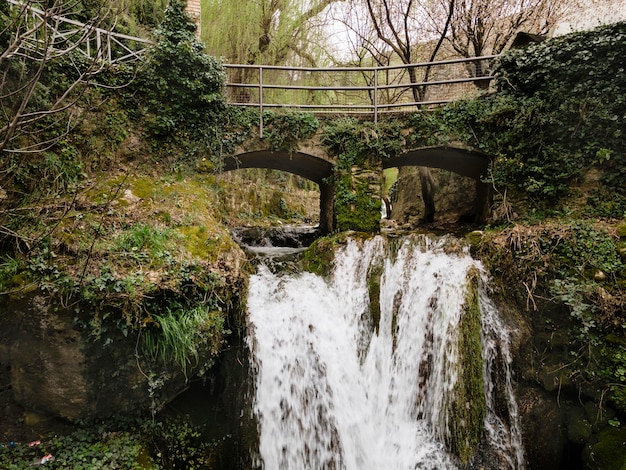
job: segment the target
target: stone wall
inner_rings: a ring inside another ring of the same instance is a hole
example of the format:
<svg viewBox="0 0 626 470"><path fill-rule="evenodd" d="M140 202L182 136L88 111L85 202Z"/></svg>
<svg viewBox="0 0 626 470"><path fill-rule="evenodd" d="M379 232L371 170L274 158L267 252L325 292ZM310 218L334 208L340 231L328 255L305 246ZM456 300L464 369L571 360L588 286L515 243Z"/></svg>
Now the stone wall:
<svg viewBox="0 0 626 470"><path fill-rule="evenodd" d="M196 24L197 28L197 35L199 38L201 31L201 4L200 0L188 0L186 10L187 12Z"/></svg>
<svg viewBox="0 0 626 470"><path fill-rule="evenodd" d="M568 5L564 18L556 26L553 35L556 36L566 34L575 31L579 31L592 29L600 25L612 23L620 21L626 21L626 0L586 0L578 2L578 5Z"/></svg>

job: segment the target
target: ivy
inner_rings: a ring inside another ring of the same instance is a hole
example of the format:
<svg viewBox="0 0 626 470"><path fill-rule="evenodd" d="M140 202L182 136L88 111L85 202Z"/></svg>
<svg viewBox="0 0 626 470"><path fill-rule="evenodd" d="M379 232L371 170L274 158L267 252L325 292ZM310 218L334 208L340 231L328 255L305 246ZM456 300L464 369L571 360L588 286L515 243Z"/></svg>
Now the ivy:
<svg viewBox="0 0 626 470"><path fill-rule="evenodd" d="M495 70L500 98L490 101L494 104L503 99L510 104L504 108L493 107L486 114L487 120L494 119L504 110L512 127L502 129L509 144L499 148L502 157L496 161L495 176L517 189L539 196L549 205L567 193L569 185L590 168L595 166L602 170L603 180L611 194L626 195L626 188L623 183L626 172L626 137L623 130L623 120L626 116L626 97L623 92L626 85L626 23L621 22L585 32L571 34L535 45L526 50L511 51L500 58ZM621 216L619 203L610 215ZM526 145L526 150L519 148L519 144ZM512 158L515 163L514 168L510 164ZM509 164L498 166L502 161Z"/></svg>
<svg viewBox="0 0 626 470"><path fill-rule="evenodd" d="M269 143L272 150L276 151L283 150L291 152L295 151L300 142L313 136L319 127L319 122L315 116L310 113L288 112L279 114L272 111L263 111L264 131L264 139Z"/></svg>
<svg viewBox="0 0 626 470"><path fill-rule="evenodd" d="M147 61L147 65L141 77L141 83L145 94L147 111L154 116L150 124L154 136L167 139L178 132L191 133L197 132L220 119L225 108L223 89L225 78L225 73L221 64L218 60L204 52L204 45L195 37L196 26L185 11L185 2L174 0L167 7L164 20L160 28L156 33L156 45L150 50Z"/></svg>

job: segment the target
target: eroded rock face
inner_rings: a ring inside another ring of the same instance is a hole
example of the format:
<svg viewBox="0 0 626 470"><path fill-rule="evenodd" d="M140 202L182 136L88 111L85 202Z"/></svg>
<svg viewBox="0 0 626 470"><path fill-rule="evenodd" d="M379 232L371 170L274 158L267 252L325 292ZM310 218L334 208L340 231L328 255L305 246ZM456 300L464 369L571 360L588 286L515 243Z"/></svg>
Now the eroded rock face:
<svg viewBox="0 0 626 470"><path fill-rule="evenodd" d="M422 194L422 185L418 167L400 167L399 176L392 202L392 218L399 222L415 225L423 219L427 219L432 215L435 220L457 220L467 214L471 214L475 211L476 197L475 181L450 172L433 168L429 169L433 182L433 192L434 214L429 214L430 210L426 210Z"/></svg>
<svg viewBox="0 0 626 470"><path fill-rule="evenodd" d="M552 470L562 468L564 453L567 442L567 436L563 425L561 412L555 398L549 394L533 388L525 388L518 397L518 403L526 452L526 456L531 468L539 470Z"/></svg>
<svg viewBox="0 0 626 470"><path fill-rule="evenodd" d="M165 371L159 377L148 379L148 367L136 350L137 338L114 331L107 333L107 341L94 340L87 328L82 328L75 322L73 312L61 306L51 304L43 294L37 292L0 306L0 362L10 367L11 386L15 401L28 410L35 410L71 420L119 415L136 415L159 407L173 398L186 384L181 372L174 369Z"/></svg>

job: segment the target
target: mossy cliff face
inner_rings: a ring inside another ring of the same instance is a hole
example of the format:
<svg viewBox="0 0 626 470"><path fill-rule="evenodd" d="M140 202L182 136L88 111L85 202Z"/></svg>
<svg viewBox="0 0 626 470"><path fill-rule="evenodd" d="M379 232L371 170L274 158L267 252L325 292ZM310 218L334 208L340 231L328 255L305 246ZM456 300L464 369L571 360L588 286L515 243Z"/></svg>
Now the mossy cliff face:
<svg viewBox="0 0 626 470"><path fill-rule="evenodd" d="M149 174L101 175L71 200L64 200L40 218L40 225L30 228L35 235L44 226L51 227L46 238L23 257L18 254L4 265L0 282L5 293L0 308L0 363L11 368L11 387L16 401L27 409L35 409L72 420L157 410L179 392L193 374L207 373L227 340L230 328L244 324L239 315L247 284L245 256L221 224L210 177L196 176L163 178ZM186 334L187 325L193 325L197 332Z"/></svg>
<svg viewBox="0 0 626 470"><path fill-rule="evenodd" d="M624 221L588 220L545 220L535 224L517 224L497 231L475 232L471 237L475 252L490 269L493 289L500 294L511 322L519 323L528 333L520 336L513 358L519 389L518 396L523 438L530 467L538 469L570 468L584 463L589 468L610 468L596 463L609 456L598 456L606 447L605 438L624 426L626 411L624 393L626 386L626 342L624 338L626 265L619 249L625 238L621 233ZM626 450L619 446L613 448L612 461L626 458Z"/></svg>
<svg viewBox="0 0 626 470"><path fill-rule="evenodd" d="M349 170L338 170L336 177L335 201L334 208L336 223L336 228L340 231L351 230L374 233L380 231L381 205L381 177L382 171L377 171L373 169L363 168L354 166Z"/></svg>
<svg viewBox="0 0 626 470"><path fill-rule="evenodd" d="M107 334L107 339L94 340L85 329L78 327L75 322L73 310L61 308L43 292L32 293L18 301L3 305L0 314L2 329L0 340L5 346L8 354L4 359L11 368L11 387L14 400L27 410L36 410L53 416L71 420L88 419L118 415L136 415L162 405L168 401L184 387L185 378L173 365L162 374L165 379L160 387L155 387L142 371L150 371L150 365L141 357L136 356L136 335L125 336L120 332L112 331Z"/></svg>
<svg viewBox="0 0 626 470"><path fill-rule="evenodd" d="M435 169L430 169L434 184L434 192L433 196L435 209L435 221L456 221L475 212L476 190L474 181L451 172ZM415 226L425 219L425 209L422 194L419 169L411 167L401 167L399 170L398 179L391 189L392 218L403 224L405 223Z"/></svg>

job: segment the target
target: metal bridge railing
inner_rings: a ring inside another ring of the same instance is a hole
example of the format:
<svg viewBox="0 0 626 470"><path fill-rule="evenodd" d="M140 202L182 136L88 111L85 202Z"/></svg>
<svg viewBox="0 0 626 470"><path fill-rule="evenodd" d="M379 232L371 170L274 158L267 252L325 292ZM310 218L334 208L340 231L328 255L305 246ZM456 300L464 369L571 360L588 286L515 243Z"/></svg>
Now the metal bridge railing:
<svg viewBox="0 0 626 470"><path fill-rule="evenodd" d="M116 63L139 58L153 42L149 40L125 35L97 27L93 24L83 23L57 14L52 10L42 10L27 2L16 0L7 0L12 8L21 10L21 30L17 33L25 35L20 47L15 53L20 54L35 60L43 60L75 50L80 52L90 59L98 59L112 63Z"/></svg>
<svg viewBox="0 0 626 470"><path fill-rule="evenodd" d="M309 111L319 114L368 114L376 123L382 114L401 111L411 111L436 106L464 98L470 98L488 90L493 77L490 73L491 63L496 55L433 62L376 67L344 67L322 68L226 64L227 78L226 90L229 103L236 106L256 107L260 113L260 130L262 135L264 110L276 108Z"/></svg>

